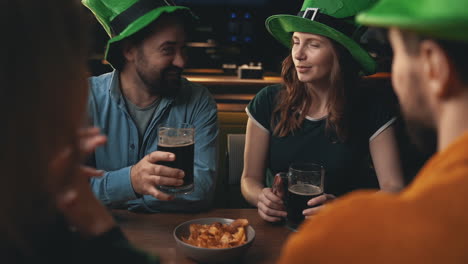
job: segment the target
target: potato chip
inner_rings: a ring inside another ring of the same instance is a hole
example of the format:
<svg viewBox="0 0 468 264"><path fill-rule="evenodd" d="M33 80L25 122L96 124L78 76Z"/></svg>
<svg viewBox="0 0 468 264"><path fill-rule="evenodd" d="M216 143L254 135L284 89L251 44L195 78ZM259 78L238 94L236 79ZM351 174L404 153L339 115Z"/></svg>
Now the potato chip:
<svg viewBox="0 0 468 264"><path fill-rule="evenodd" d="M216 222L209 225L191 224L189 230L190 230L190 234L188 238L182 237L183 241L194 246L206 248L229 248L238 246L246 243L247 239L246 232L246 228L249 223L247 219L237 219L230 224L223 224L219 222Z"/></svg>

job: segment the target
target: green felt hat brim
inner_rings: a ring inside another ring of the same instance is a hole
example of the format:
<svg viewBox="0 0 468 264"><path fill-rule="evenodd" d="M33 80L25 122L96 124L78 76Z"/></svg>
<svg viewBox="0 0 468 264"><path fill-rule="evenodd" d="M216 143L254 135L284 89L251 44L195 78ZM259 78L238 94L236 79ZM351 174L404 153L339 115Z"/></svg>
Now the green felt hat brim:
<svg viewBox="0 0 468 264"><path fill-rule="evenodd" d="M396 27L420 33L424 35L430 36L443 39L458 41L468 41L468 17L437 17L431 14L425 14L422 12L417 12L412 9L411 8L399 5L391 1L381 1L370 9L357 15L356 20L360 23L365 25L388 28L389 27Z"/></svg>
<svg viewBox="0 0 468 264"><path fill-rule="evenodd" d="M362 68L364 74L369 75L375 73L377 66L375 60L371 57L367 51L362 48L359 44L344 34L324 24L297 16L291 15L275 15L268 17L265 23L267 28L271 35L277 39L281 43L291 49L291 40L293 32L300 32L316 34L324 36L334 40L342 45L349 51L351 55L359 64Z"/></svg>
<svg viewBox="0 0 468 264"><path fill-rule="evenodd" d="M108 62L112 64L112 58L109 57L109 55L114 53L113 49L117 47L119 42L128 37L136 33L142 29L147 26L161 16L162 14L167 13L182 12L186 17L195 21L197 18L191 12L188 7L176 6L163 6L155 9L149 12L137 19L133 22L118 35L112 38L107 42L107 46L105 54L105 58Z"/></svg>

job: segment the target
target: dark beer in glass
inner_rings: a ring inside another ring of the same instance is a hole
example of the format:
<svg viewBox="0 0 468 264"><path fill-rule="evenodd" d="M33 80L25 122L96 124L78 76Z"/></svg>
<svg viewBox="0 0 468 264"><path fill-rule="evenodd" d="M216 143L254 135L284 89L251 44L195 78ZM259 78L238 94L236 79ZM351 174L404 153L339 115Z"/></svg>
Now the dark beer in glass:
<svg viewBox="0 0 468 264"><path fill-rule="evenodd" d="M169 194L185 194L193 191L194 187L194 136L195 130L193 126L184 123L173 125L169 124L160 126L158 130L158 151L163 151L175 154L175 160L168 162L158 162L162 165L183 170L185 174L183 179L184 183L180 186L172 186L162 185L158 186L158 189Z"/></svg>
<svg viewBox="0 0 468 264"><path fill-rule="evenodd" d="M305 217L302 213L302 211L310 207L306 203L311 199L317 197L323 194L322 188L318 186L307 184L296 184L288 187L288 190L286 198L287 200L286 204L287 206L287 225L293 229L296 229L305 218Z"/></svg>
<svg viewBox="0 0 468 264"><path fill-rule="evenodd" d="M286 204L287 212L286 223L289 228L296 230L305 218L302 212L309 207L306 203L311 199L323 194L323 185L325 172L323 166L313 163L307 163L303 162L301 163L292 163L288 172L288 190L286 196Z"/></svg>

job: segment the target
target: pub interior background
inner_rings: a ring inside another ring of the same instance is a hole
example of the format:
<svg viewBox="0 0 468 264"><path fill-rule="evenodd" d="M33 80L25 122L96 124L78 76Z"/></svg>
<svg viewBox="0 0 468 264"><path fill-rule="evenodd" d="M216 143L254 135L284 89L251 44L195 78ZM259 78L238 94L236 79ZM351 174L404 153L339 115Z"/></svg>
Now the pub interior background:
<svg viewBox="0 0 468 264"><path fill-rule="evenodd" d="M265 19L274 14L296 14L303 4L302 0L283 1L279 0L175 0L176 4L190 7L199 20L187 50L189 59L183 75L191 81L201 83L209 89L217 102L220 128L219 139L219 155L217 188L215 196L215 207L226 207L231 208L248 207L240 192L240 186L238 180L232 180L233 177L237 179L241 175L229 175L229 171L235 171L239 174L239 170L229 169L228 158L227 134L244 134L247 120L244 109L253 96L265 86L281 82L280 75L282 61L290 51L283 46L268 33L264 25ZM362 40L378 62L378 74L365 79L365 89L373 93L379 93L393 102L398 107L395 95L391 87L390 74L392 53L385 32L371 28L364 36ZM92 16L90 12L86 12L90 17L90 42L89 69L91 75L99 75L113 70L103 59L105 48L108 37L104 30ZM397 130L401 158L407 184L411 181L428 156L418 152L409 141L401 118L398 119ZM256 66L261 68L251 79L238 78L237 67L242 65ZM378 187L375 177L369 187ZM243 166L237 163L230 166Z"/></svg>

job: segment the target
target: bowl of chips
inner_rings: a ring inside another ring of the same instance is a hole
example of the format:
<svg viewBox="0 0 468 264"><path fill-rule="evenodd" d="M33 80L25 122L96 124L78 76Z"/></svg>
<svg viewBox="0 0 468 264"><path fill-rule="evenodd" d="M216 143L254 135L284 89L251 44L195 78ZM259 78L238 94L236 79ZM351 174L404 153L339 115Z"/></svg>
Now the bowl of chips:
<svg viewBox="0 0 468 264"><path fill-rule="evenodd" d="M177 226L174 230L173 234L177 244L178 250L188 257L200 262L208 263L233 261L242 257L252 244L255 238L255 231L249 224L247 219L209 218L201 218L185 222Z"/></svg>

